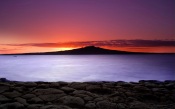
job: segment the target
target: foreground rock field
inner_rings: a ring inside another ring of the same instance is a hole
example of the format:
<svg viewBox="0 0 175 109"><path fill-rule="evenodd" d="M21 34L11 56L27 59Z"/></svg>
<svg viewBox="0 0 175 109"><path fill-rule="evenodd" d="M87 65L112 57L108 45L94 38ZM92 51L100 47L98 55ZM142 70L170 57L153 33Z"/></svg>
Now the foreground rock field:
<svg viewBox="0 0 175 109"><path fill-rule="evenodd" d="M74 82L69 83L67 82L20 82L4 81L0 80L0 109L175 109L175 81L167 81L161 82L152 80L148 81L143 80L138 82L124 82L120 81L116 82L82 82L84 83Z"/></svg>

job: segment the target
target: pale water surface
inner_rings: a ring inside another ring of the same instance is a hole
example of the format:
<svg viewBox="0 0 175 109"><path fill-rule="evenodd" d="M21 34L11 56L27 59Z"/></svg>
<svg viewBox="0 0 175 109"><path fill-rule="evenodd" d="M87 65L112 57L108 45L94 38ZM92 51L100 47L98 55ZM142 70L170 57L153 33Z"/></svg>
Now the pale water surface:
<svg viewBox="0 0 175 109"><path fill-rule="evenodd" d="M10 80L23 81L65 81L69 82L76 81L80 82L87 81L127 81L152 80L158 80L162 81L167 80L175 80L175 55L30 55L22 56L18 55L17 57L11 55L7 56L1 55L0 58L0 78L4 77Z"/></svg>

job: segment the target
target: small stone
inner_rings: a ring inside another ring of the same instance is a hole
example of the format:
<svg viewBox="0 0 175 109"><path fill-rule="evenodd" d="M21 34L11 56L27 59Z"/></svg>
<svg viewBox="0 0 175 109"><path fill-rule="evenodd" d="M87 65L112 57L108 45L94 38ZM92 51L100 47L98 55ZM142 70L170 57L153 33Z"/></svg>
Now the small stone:
<svg viewBox="0 0 175 109"><path fill-rule="evenodd" d="M104 100L105 101L100 101L96 103L97 107L100 109L116 109L116 104L114 103L112 103L108 101Z"/></svg>
<svg viewBox="0 0 175 109"><path fill-rule="evenodd" d="M25 99L18 97L14 99L16 100L16 101L24 105L28 105Z"/></svg>
<svg viewBox="0 0 175 109"><path fill-rule="evenodd" d="M84 100L82 98L78 97L68 96L64 96L66 97L62 97L60 100L63 104L73 106L79 107L84 105Z"/></svg>
<svg viewBox="0 0 175 109"><path fill-rule="evenodd" d="M135 101L130 104L130 109L149 109L149 106L144 103L137 101Z"/></svg>
<svg viewBox="0 0 175 109"><path fill-rule="evenodd" d="M70 93L74 91L75 91L75 89L68 87L62 87L61 90L62 90L66 93Z"/></svg>
<svg viewBox="0 0 175 109"><path fill-rule="evenodd" d="M59 105L47 105L40 108L41 109L73 109L69 107L68 106L60 105Z"/></svg>
<svg viewBox="0 0 175 109"><path fill-rule="evenodd" d="M117 109L126 109L127 107L127 105L123 103L118 103L117 105Z"/></svg>
<svg viewBox="0 0 175 109"><path fill-rule="evenodd" d="M148 87L140 86L134 86L133 89L134 90L138 92L144 92L142 93L146 92L150 92L150 89L146 88Z"/></svg>
<svg viewBox="0 0 175 109"><path fill-rule="evenodd" d="M32 104L28 105L27 109L40 109L41 106L42 108L42 105L40 104Z"/></svg>
<svg viewBox="0 0 175 109"><path fill-rule="evenodd" d="M33 82L26 82L24 85L24 86L29 88L34 87L38 86L37 85L37 83Z"/></svg>
<svg viewBox="0 0 175 109"><path fill-rule="evenodd" d="M0 109L24 109L24 105L19 103L20 102L13 102L15 103L10 103L2 104L0 105Z"/></svg>
<svg viewBox="0 0 175 109"><path fill-rule="evenodd" d="M52 88L48 88L46 89L36 89L32 92L35 94L40 95L52 94L56 94L65 93L63 91L58 89Z"/></svg>
<svg viewBox="0 0 175 109"><path fill-rule="evenodd" d="M95 109L96 107L95 103L87 103L85 106L86 108L91 109Z"/></svg>
<svg viewBox="0 0 175 109"><path fill-rule="evenodd" d="M0 95L0 103L2 103L10 101L10 99L9 99L3 95Z"/></svg>
<svg viewBox="0 0 175 109"><path fill-rule="evenodd" d="M32 94L26 94L22 96L22 98L29 99L36 97L36 95Z"/></svg>
<svg viewBox="0 0 175 109"><path fill-rule="evenodd" d="M49 102L57 99L61 97L65 96L64 92L63 94L53 94L45 95L41 95L38 97L45 101Z"/></svg>
<svg viewBox="0 0 175 109"><path fill-rule="evenodd" d="M6 92L2 94L6 96L6 97L13 98L17 97L22 95L22 94L16 91L12 91L14 92Z"/></svg>
<svg viewBox="0 0 175 109"><path fill-rule="evenodd" d="M69 87L79 90L85 90L87 85L86 83L82 83L74 82L70 84Z"/></svg>
<svg viewBox="0 0 175 109"><path fill-rule="evenodd" d="M0 93L2 93L10 89L9 88L8 86L7 86L0 86Z"/></svg>
<svg viewBox="0 0 175 109"><path fill-rule="evenodd" d="M50 88L59 88L60 86L61 85L57 82L53 82L51 83L50 84Z"/></svg>
<svg viewBox="0 0 175 109"><path fill-rule="evenodd" d="M31 99L30 98L29 103L43 103L43 99L42 101L39 97L35 97Z"/></svg>

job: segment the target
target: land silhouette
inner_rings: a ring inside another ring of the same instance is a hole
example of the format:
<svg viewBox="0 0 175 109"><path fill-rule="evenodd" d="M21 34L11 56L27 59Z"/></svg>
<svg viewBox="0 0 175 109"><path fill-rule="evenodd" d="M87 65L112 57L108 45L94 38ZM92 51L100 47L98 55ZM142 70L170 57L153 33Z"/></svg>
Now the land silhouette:
<svg viewBox="0 0 175 109"><path fill-rule="evenodd" d="M70 50L60 51L47 52L43 52L27 53L18 53L13 55L91 55L95 54L93 55L98 54L145 54L147 53L139 52L132 52L126 51L114 50L106 49L98 47L92 46L85 46L87 47L78 48Z"/></svg>

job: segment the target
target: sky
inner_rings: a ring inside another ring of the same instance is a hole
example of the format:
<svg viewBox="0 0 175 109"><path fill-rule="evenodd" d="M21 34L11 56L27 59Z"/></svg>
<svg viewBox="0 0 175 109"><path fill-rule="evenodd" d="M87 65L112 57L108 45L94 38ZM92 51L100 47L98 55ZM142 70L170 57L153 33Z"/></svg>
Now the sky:
<svg viewBox="0 0 175 109"><path fill-rule="evenodd" d="M88 46L92 45L110 49L140 52L160 52L162 53L171 52L175 53L175 0L0 0L0 54L13 53L35 52L54 51L67 50L80 47Z"/></svg>

